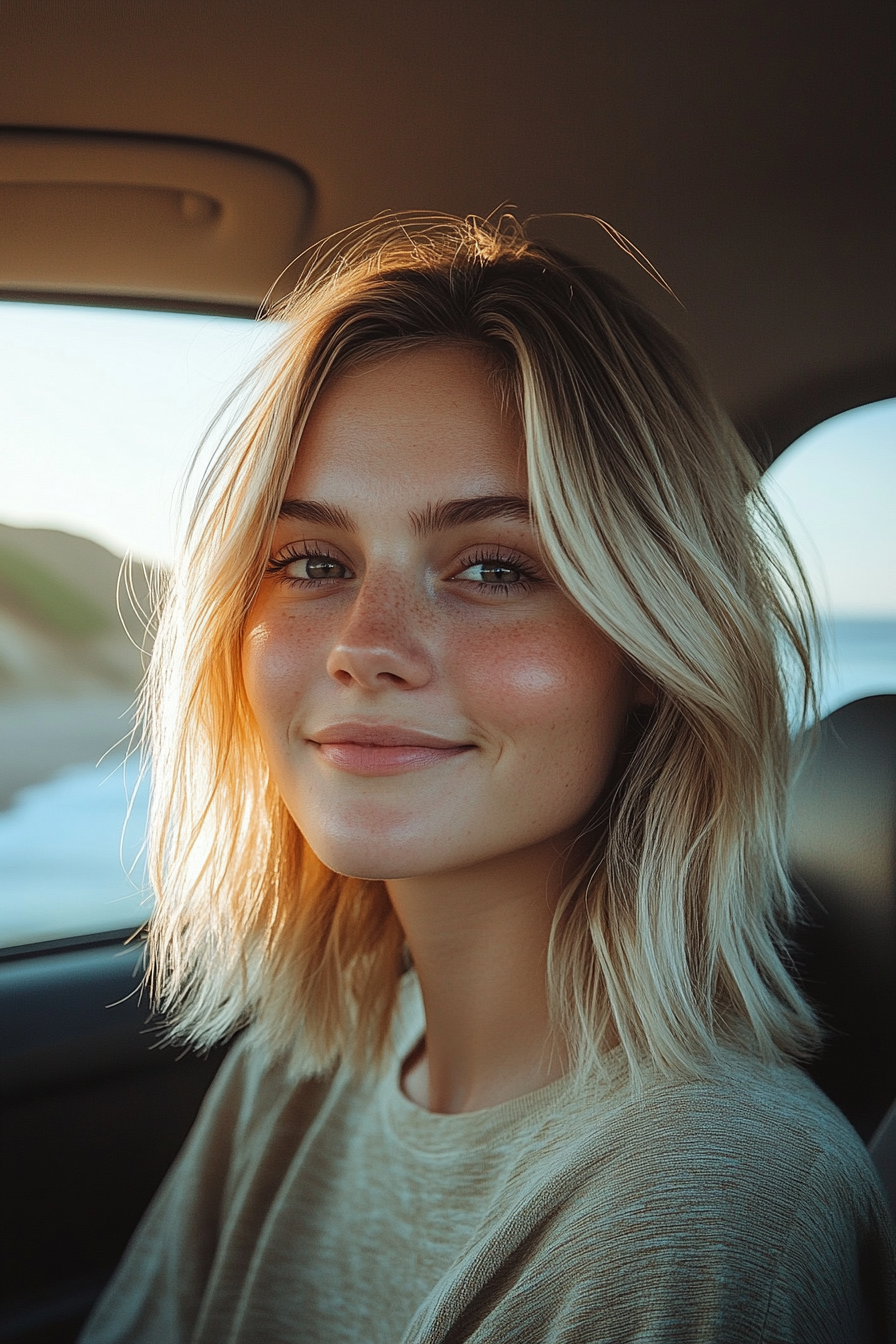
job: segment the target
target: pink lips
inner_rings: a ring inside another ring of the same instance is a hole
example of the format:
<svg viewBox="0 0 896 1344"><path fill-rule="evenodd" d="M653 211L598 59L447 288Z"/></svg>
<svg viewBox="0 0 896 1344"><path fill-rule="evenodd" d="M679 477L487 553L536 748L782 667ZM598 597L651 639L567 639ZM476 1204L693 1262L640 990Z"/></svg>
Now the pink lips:
<svg viewBox="0 0 896 1344"><path fill-rule="evenodd" d="M335 724L311 735L308 740L314 744L321 756L336 768L354 774L369 776L392 775L425 768L472 749L471 744L455 742L412 729L394 725L375 725L351 722Z"/></svg>

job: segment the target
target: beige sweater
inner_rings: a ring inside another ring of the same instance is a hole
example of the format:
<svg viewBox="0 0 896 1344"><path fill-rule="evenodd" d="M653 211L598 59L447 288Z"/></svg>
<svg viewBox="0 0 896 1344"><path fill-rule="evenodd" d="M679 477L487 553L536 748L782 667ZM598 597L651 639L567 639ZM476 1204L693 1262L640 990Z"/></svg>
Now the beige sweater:
<svg viewBox="0 0 896 1344"><path fill-rule="evenodd" d="M883 1197L864 1148L842 1117L798 1070L760 1067L732 1054L724 1075L703 1082L657 1083L636 1103L621 1085L621 1059L611 1060L620 1085L590 1083L578 1091L566 1080L487 1111L451 1116L428 1114L406 1099L399 1086L400 1062L423 1028L419 994L413 976L406 977L394 1058L384 1078L358 1077L343 1069L328 1079L290 1086L280 1066L264 1066L248 1035L230 1052L190 1137L81 1338L85 1344L377 1344L506 1341L534 1344L796 1341L813 1344L896 1339L893 1241Z"/></svg>

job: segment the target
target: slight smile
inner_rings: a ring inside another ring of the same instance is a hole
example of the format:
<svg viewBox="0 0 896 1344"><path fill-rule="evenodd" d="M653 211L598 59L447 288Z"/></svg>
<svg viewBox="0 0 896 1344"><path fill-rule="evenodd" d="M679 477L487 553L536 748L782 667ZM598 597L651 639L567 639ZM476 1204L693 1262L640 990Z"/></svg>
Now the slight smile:
<svg viewBox="0 0 896 1344"><path fill-rule="evenodd" d="M357 723L337 723L311 735L307 740L328 763L340 770L357 775L372 776L387 776L426 768L474 749L473 744L456 742L417 730L397 725L376 725Z"/></svg>

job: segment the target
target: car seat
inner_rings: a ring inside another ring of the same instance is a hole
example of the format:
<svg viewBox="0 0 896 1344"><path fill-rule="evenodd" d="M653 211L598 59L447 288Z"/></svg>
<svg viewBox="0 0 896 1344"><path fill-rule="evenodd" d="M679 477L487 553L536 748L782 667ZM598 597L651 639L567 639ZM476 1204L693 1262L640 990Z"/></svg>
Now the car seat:
<svg viewBox="0 0 896 1344"><path fill-rule="evenodd" d="M804 901L805 922L800 929L795 957L804 987L830 1031L825 1050L809 1071L866 1141L896 1209L896 872L896 695L877 695L851 702L829 715L811 732L807 757L793 787L790 850L791 872Z"/></svg>

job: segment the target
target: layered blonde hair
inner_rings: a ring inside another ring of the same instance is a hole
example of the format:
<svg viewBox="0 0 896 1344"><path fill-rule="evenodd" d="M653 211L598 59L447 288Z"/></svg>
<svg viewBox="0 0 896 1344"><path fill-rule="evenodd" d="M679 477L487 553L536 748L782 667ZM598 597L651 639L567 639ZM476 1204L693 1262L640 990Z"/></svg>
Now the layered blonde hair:
<svg viewBox="0 0 896 1344"><path fill-rule="evenodd" d="M792 553L760 491L757 465L676 341L618 282L528 238L516 221L414 216L379 218L317 251L291 298L274 312L283 330L256 376L253 402L205 475L164 602L143 704L152 771L150 862L157 903L148 928L156 999L180 1036L206 1046L251 1020L273 1054L287 1052L296 1072L323 1071L341 1057L361 1064L383 1058L401 974L405 939L383 883L337 876L312 855L272 781L240 673L243 627L268 559L273 528L310 410L326 382L363 359L426 342L461 342L482 351L525 428L532 513L546 563L571 600L615 643L638 675L656 689L656 708L634 718L614 779L585 825L585 845L557 906L548 953L550 1011L578 1069L598 1066L607 1040L621 1041L636 1079L647 1061L666 1074L695 1074L734 1041L767 1059L804 1055L816 1043L817 1025L788 971L782 933L795 913L783 856L791 745L781 668L784 649L808 686L811 613Z"/></svg>

